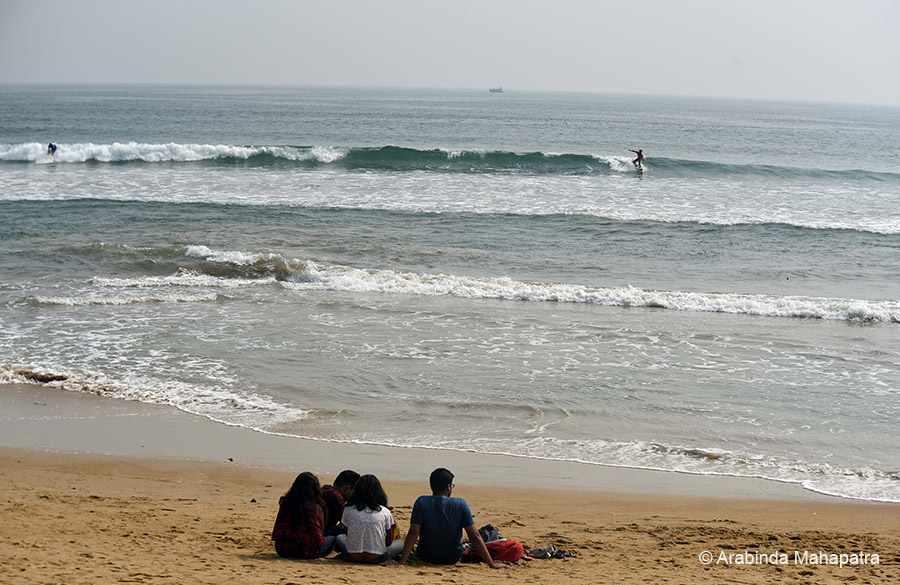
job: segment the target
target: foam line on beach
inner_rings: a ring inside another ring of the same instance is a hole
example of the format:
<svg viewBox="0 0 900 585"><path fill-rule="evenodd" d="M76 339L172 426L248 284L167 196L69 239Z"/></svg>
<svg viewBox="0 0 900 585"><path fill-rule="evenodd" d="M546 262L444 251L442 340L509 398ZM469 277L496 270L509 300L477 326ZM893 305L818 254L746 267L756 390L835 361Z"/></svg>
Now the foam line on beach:
<svg viewBox="0 0 900 585"><path fill-rule="evenodd" d="M31 383L42 381L46 385L60 390L176 407L183 412L204 417L211 422L244 429L270 436L342 445L511 457L519 459L629 470L663 472L698 476L758 479L796 485L818 494L855 500L883 502L900 502L897 490L900 474L866 468L850 469L819 463L778 460L774 458L692 447L667 446L656 442L636 441L571 441L547 437L495 444L483 438L472 444L463 439L405 440L369 440L349 438L321 437L294 432L282 432L264 428L258 422L261 416L271 422L277 418L301 420L313 414L306 411L290 409L258 396L241 396L199 388L172 381L160 384L150 380L117 380L97 374L81 376L71 372L65 374L0 366L0 384Z"/></svg>
<svg viewBox="0 0 900 585"><path fill-rule="evenodd" d="M267 432L257 421L264 420L273 425L298 422L310 416L310 411L299 407L278 402L270 397L250 391L234 391L220 384L207 383L203 384L187 382L176 378L162 380L148 376L131 374L123 378L96 371L77 371L61 366L52 365L19 367L11 364L0 364L0 384L27 383L41 383L56 389L79 393L86 393L108 398L171 406L188 413L202 416L218 423L246 428L261 432Z"/></svg>

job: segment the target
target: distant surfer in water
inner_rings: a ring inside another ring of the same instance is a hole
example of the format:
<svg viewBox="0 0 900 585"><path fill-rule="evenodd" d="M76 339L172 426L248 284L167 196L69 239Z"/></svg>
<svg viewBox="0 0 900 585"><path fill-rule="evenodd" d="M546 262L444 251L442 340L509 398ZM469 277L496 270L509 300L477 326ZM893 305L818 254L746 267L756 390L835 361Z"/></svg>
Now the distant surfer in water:
<svg viewBox="0 0 900 585"><path fill-rule="evenodd" d="M642 153L642 148L637 150L629 150L637 155L637 156L633 161L634 166L637 168L642 169L642 163L644 156Z"/></svg>
<svg viewBox="0 0 900 585"><path fill-rule="evenodd" d="M57 146L51 142L48 146L48 150L47 152L48 156L53 156L57 150Z"/></svg>

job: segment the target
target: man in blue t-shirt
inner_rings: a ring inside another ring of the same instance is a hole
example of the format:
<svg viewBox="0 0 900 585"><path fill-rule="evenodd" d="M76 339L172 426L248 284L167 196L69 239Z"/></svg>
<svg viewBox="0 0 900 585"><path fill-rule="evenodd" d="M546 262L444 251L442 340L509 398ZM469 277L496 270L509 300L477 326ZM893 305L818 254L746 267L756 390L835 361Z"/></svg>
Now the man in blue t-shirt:
<svg viewBox="0 0 900 585"><path fill-rule="evenodd" d="M454 476L448 469L438 468L433 471L430 477L432 496L420 496L416 501L411 514L410 527L399 561L401 565L405 564L418 540L416 556L419 560L436 564L453 564L459 561L463 554L462 531L465 530L474 549L491 568L505 568L507 564L495 562L491 557L481 537L475 527L470 508L464 499L451 497Z"/></svg>

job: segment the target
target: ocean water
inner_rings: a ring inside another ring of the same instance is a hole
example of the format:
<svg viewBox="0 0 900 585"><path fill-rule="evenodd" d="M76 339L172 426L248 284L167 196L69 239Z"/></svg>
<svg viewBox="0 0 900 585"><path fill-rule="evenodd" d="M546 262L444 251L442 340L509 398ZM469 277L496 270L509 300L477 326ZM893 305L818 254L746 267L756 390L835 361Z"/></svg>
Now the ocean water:
<svg viewBox="0 0 900 585"><path fill-rule="evenodd" d="M321 440L443 448L692 473L763 477L846 498L900 502L900 108L865 106L585 94L394 89L306 88L0 86L0 381L18 381L36 373L52 375L60 389L171 405L230 425ZM630 148L647 155L643 172L633 169ZM50 140L60 146L54 158L45 154Z"/></svg>

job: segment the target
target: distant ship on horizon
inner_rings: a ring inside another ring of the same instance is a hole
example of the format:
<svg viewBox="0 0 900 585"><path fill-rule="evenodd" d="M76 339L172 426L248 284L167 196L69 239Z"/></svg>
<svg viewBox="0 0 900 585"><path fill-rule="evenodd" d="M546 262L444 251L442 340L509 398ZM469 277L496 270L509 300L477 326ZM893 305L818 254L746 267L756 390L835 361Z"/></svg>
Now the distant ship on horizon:
<svg viewBox="0 0 900 585"><path fill-rule="evenodd" d="M489 88L489 92L492 93L503 93L503 88L501 85L500 87L494 88Z"/></svg>

